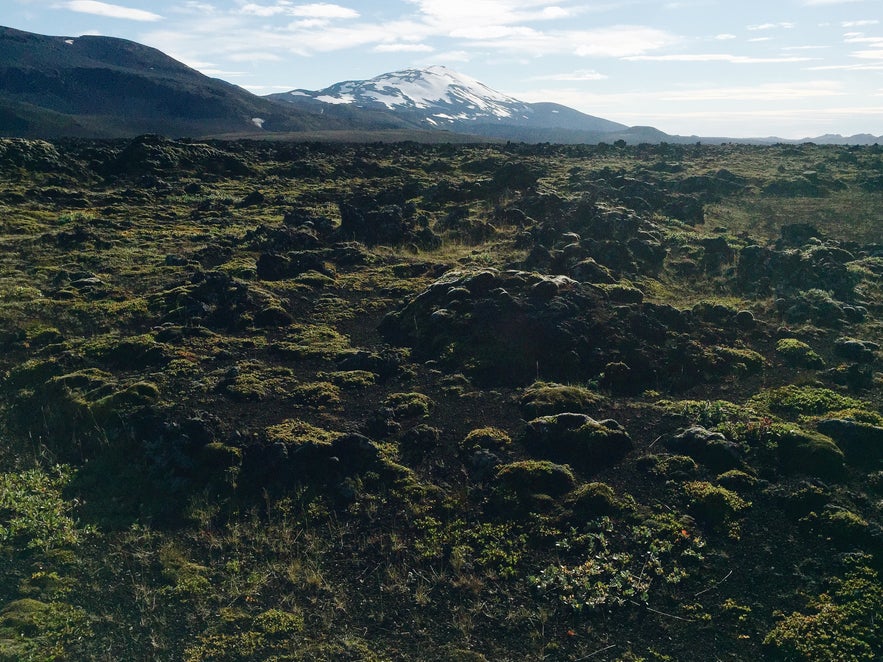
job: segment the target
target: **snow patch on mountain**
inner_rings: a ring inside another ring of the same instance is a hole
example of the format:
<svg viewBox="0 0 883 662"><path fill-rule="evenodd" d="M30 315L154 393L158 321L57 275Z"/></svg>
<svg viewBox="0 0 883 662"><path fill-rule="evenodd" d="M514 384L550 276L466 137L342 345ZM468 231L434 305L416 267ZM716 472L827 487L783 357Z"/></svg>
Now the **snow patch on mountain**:
<svg viewBox="0 0 883 662"><path fill-rule="evenodd" d="M316 91L296 89L286 93L268 95L275 100L314 106L323 104L346 105L384 113L391 113L417 126L428 128L485 132L481 135L497 135L508 126L531 130L549 130L610 132L628 128L623 125L587 115L564 106L527 103L497 91L471 77L442 66L431 66L424 69L410 69L383 74L367 80L344 81Z"/></svg>
<svg viewBox="0 0 883 662"><path fill-rule="evenodd" d="M423 69L411 69L385 74L363 81L345 81L315 92L297 89L287 93L288 97L309 97L317 101L330 104L350 104L362 107L398 111L412 111L424 116L422 120L434 125L443 122L489 120L520 117L530 114L529 105L514 98L496 91L473 78L441 66L433 66Z"/></svg>

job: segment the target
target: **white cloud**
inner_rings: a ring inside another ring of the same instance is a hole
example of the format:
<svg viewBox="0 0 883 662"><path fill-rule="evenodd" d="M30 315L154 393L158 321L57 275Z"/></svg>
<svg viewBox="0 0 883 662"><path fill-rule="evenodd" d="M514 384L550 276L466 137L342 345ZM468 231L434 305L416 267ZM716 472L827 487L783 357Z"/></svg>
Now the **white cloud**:
<svg viewBox="0 0 883 662"><path fill-rule="evenodd" d="M856 58L865 59L883 60L883 48L876 50L872 50L858 51L851 53L851 56Z"/></svg>
<svg viewBox="0 0 883 662"><path fill-rule="evenodd" d="M268 6L259 5L252 3L243 6L240 11L244 14L262 17L269 17L281 14L287 13L290 8L280 5Z"/></svg>
<svg viewBox="0 0 883 662"><path fill-rule="evenodd" d="M737 36L732 34L726 33L722 33L724 34L719 34L715 36L716 41L717 40L722 41L732 40L737 38Z"/></svg>
<svg viewBox="0 0 883 662"><path fill-rule="evenodd" d="M450 37L469 40L493 40L513 38L524 38L529 39L542 37L542 33L529 27L521 26L495 25L490 25L486 26L470 26L457 29L452 31L449 35Z"/></svg>
<svg viewBox="0 0 883 662"><path fill-rule="evenodd" d="M310 19L351 19L359 17L359 13L352 9L335 4L323 3L316 3L292 6L290 2L284 0L280 0L274 5L262 5L251 3L241 6L240 13L262 17L270 17L278 15L294 16Z"/></svg>
<svg viewBox="0 0 883 662"><path fill-rule="evenodd" d="M544 76L533 77L531 80L564 81L596 81L605 80L610 78L606 75L593 70L587 70L583 69L568 73L555 74Z"/></svg>
<svg viewBox="0 0 883 662"><path fill-rule="evenodd" d="M841 84L831 81L818 81L796 84L782 84L774 83L751 86L739 86L686 90L674 92L665 92L658 95L659 100L666 101L776 101L793 100L844 95Z"/></svg>
<svg viewBox="0 0 883 662"><path fill-rule="evenodd" d="M852 3L857 2L861 2L864 0L804 0L804 5L809 6L818 6L835 5Z"/></svg>
<svg viewBox="0 0 883 662"><path fill-rule="evenodd" d="M746 27L750 31L762 31L774 29L778 28L783 29L792 29L795 27L795 23L784 22L778 23L767 23L756 25L751 25Z"/></svg>
<svg viewBox="0 0 883 662"><path fill-rule="evenodd" d="M676 43L680 40L674 35L654 28L638 26L614 26L590 30L559 31L541 32L529 29L497 39L478 38L474 40L473 44L497 50L535 55L564 54L574 54L581 57L595 57L618 58L644 54Z"/></svg>
<svg viewBox="0 0 883 662"><path fill-rule="evenodd" d="M861 34L863 33L853 33L845 35L844 42L855 44L861 43L866 44L874 44L883 43L883 37L868 37Z"/></svg>
<svg viewBox="0 0 883 662"><path fill-rule="evenodd" d="M630 61L688 62L725 62L735 64L788 63L809 61L813 58L791 56L783 57L758 57L727 54L671 54L669 55L644 55L632 56L623 58Z"/></svg>
<svg viewBox="0 0 883 662"><path fill-rule="evenodd" d="M472 60L473 56L470 52L463 50L456 50L440 53L435 55L434 60L441 62L455 62L464 63Z"/></svg>
<svg viewBox="0 0 883 662"><path fill-rule="evenodd" d="M572 15L572 11L556 6L544 8L541 13L541 18L552 20L566 18Z"/></svg>
<svg viewBox="0 0 883 662"><path fill-rule="evenodd" d="M158 21L164 19L161 15L138 9L100 2L93 0L71 0L62 6L74 12L84 13L101 16L107 18L114 18L148 22Z"/></svg>
<svg viewBox="0 0 883 662"><path fill-rule="evenodd" d="M550 5L546 0L404 0L410 4L417 6L419 15L429 24L443 30L452 30L466 26L480 27L487 25L508 25L538 21L546 21L559 20L589 11L603 11L621 6L622 2L618 3L563 7L559 5Z"/></svg>
<svg viewBox="0 0 883 662"><path fill-rule="evenodd" d="M806 67L805 70L810 71L883 71L883 62L876 64L872 64L864 63L860 64L838 65L827 65L810 67Z"/></svg>
<svg viewBox="0 0 883 662"><path fill-rule="evenodd" d="M414 52L418 53L423 52L433 52L434 48L426 44L418 43L414 44L404 43L392 43L390 44L380 44L374 47L373 51L382 53L403 52Z"/></svg>
<svg viewBox="0 0 883 662"><path fill-rule="evenodd" d="M355 10L335 4L325 3L311 3L313 4L298 5L291 8L292 15L303 17L314 18L345 19L357 18L360 14Z"/></svg>
<svg viewBox="0 0 883 662"><path fill-rule="evenodd" d="M866 20L844 21L840 24L842 28L859 27L875 25L879 24L879 20L873 19L875 20Z"/></svg>
<svg viewBox="0 0 883 662"><path fill-rule="evenodd" d="M197 0L189 0L172 9L173 12L181 14L193 14L202 15L213 14L217 12L217 8L213 5L208 3L200 2Z"/></svg>
<svg viewBox="0 0 883 662"><path fill-rule="evenodd" d="M235 53L229 56L229 60L236 62L256 62L260 61L267 62L271 62L282 61L282 58L278 55L274 53L264 52L243 52L239 53Z"/></svg>
<svg viewBox="0 0 883 662"><path fill-rule="evenodd" d="M311 19L304 19L288 23L286 29L293 31L317 29L324 28L329 25L330 22L326 19L313 18Z"/></svg>

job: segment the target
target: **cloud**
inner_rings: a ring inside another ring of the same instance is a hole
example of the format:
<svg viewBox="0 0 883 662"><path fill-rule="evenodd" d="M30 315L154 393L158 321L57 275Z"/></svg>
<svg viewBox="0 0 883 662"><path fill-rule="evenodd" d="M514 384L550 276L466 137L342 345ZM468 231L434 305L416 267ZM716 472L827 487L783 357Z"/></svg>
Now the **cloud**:
<svg viewBox="0 0 883 662"><path fill-rule="evenodd" d="M442 32L469 26L479 28L486 25L510 25L537 22L557 21L590 12L599 13L634 4L636 0L620 0L616 2L600 3L565 3L552 5L546 0L403 0L407 3L416 6L418 18Z"/></svg>
<svg viewBox="0 0 883 662"><path fill-rule="evenodd" d="M282 5L268 6L259 5L252 3L244 5L240 10L242 14L251 15L262 17L269 17L286 13L291 9Z"/></svg>
<svg viewBox="0 0 883 662"><path fill-rule="evenodd" d="M357 18L361 15L355 10L335 4L325 3L316 3L300 5L293 5L285 0L280 0L274 5L262 5L251 3L242 6L240 10L242 14L264 17L270 17L278 15L283 15L313 19L350 19Z"/></svg>
<svg viewBox="0 0 883 662"><path fill-rule="evenodd" d="M435 55L434 60L441 62L456 62L463 63L471 61L473 57L473 54L464 50L456 50L440 53Z"/></svg>
<svg viewBox="0 0 883 662"><path fill-rule="evenodd" d="M537 56L557 54L572 54L582 57L620 58L644 54L680 42L679 38L667 32L653 28L640 26L615 26L590 30L550 31L546 32L513 26L507 33L491 31L491 36L470 30L471 38L464 39L473 47Z"/></svg>
<svg viewBox="0 0 883 662"><path fill-rule="evenodd" d="M484 26L470 26L457 29L451 32L448 36L455 38L477 41L488 40L493 40L513 38L523 38L527 39L536 38L541 38L542 33L531 28L523 26L495 25L488 25Z"/></svg>
<svg viewBox="0 0 883 662"><path fill-rule="evenodd" d="M879 20L874 19L872 20L866 20L844 21L840 25L844 28L859 27L875 25L879 24Z"/></svg>
<svg viewBox="0 0 883 662"><path fill-rule="evenodd" d="M863 59L876 59L883 60L883 48L876 50L872 50L858 51L851 53L851 56L856 58Z"/></svg>
<svg viewBox="0 0 883 662"><path fill-rule="evenodd" d="M748 31L762 31L774 29L778 28L783 29L792 29L796 26L794 23L784 22L778 23L767 23L756 25L747 26Z"/></svg>
<svg viewBox="0 0 883 662"><path fill-rule="evenodd" d="M568 73L555 74L544 76L533 77L531 80L564 81L594 81L605 80L610 78L606 75L593 70L587 70L583 69Z"/></svg>
<svg viewBox="0 0 883 662"><path fill-rule="evenodd" d="M541 18L551 20L566 18L572 15L573 11L555 6L544 8L541 13Z"/></svg>
<svg viewBox="0 0 883 662"><path fill-rule="evenodd" d="M100 2L93 0L72 0L61 6L75 12L101 16L107 18L114 18L148 22L152 22L162 20L162 16L154 13L138 9Z"/></svg>
<svg viewBox="0 0 883 662"><path fill-rule="evenodd" d="M715 39L721 41L732 40L737 38L737 36L732 34L726 33L722 33L724 34L719 34L715 36Z"/></svg>
<svg viewBox="0 0 883 662"><path fill-rule="evenodd" d="M739 86L699 89L659 93L658 98L662 101L776 101L794 100L823 97L840 96L845 95L840 84L832 81L818 81L796 84L783 84L773 83L750 86Z"/></svg>
<svg viewBox="0 0 883 662"><path fill-rule="evenodd" d="M389 44L380 44L374 47L375 52L383 53L404 52L432 52L436 49L426 44L418 43L414 44L404 43L393 43Z"/></svg>
<svg viewBox="0 0 883 662"><path fill-rule="evenodd" d="M861 33L847 33L844 37L845 43L849 43L858 44L856 43L874 44L883 43L883 37L869 37L865 36Z"/></svg>
<svg viewBox="0 0 883 662"><path fill-rule="evenodd" d="M877 64L864 63L860 64L828 65L809 67L804 68L807 71L883 71L883 62Z"/></svg>
<svg viewBox="0 0 883 662"><path fill-rule="evenodd" d="M292 7L291 13L296 16L314 18L344 19L357 18L360 14L356 11L349 8L334 4L326 3L313 3L311 4L299 5Z"/></svg>
<svg viewBox="0 0 883 662"><path fill-rule="evenodd" d="M257 61L271 62L282 61L283 58L274 53L264 52L243 52L230 55L229 60L236 62L259 62Z"/></svg>
<svg viewBox="0 0 883 662"><path fill-rule="evenodd" d="M823 6L834 5L847 4L857 2L861 2L864 0L804 0L804 5L809 6Z"/></svg>
<svg viewBox="0 0 883 662"><path fill-rule="evenodd" d="M193 14L202 15L213 14L217 12L217 9L214 5L196 0L189 0L182 3L178 6L171 9L171 11L181 14Z"/></svg>
<svg viewBox="0 0 883 662"><path fill-rule="evenodd" d="M783 63L803 62L812 60L812 58L791 56L783 57L758 57L727 54L671 54L669 55L642 55L626 57L623 59L631 61L685 62L724 62L734 64L750 64Z"/></svg>

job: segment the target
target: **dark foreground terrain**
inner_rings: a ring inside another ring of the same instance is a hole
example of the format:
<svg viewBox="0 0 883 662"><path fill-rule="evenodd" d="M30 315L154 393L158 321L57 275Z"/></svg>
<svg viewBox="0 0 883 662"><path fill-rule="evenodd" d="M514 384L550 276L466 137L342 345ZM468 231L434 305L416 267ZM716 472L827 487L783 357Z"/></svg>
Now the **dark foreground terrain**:
<svg viewBox="0 0 883 662"><path fill-rule="evenodd" d="M877 147L488 146L174 142L148 136L122 142L0 142L0 660L873 660L883 658L883 386L879 370L883 332L883 150Z"/></svg>

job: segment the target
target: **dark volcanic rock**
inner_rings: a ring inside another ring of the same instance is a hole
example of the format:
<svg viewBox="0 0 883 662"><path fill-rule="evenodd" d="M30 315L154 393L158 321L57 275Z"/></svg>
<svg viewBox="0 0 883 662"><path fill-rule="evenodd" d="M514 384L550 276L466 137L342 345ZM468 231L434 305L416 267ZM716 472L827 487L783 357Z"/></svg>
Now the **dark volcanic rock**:
<svg viewBox="0 0 883 662"><path fill-rule="evenodd" d="M182 175L191 172L232 175L246 175L251 170L236 156L206 144L177 142L157 135L147 134L133 139L116 157L102 165L101 174L107 177L126 176L159 175L165 177Z"/></svg>
<svg viewBox="0 0 883 662"><path fill-rule="evenodd" d="M323 251L294 251L284 255L272 253L265 253L260 256L257 262L257 276L263 280L274 281L287 279L309 271L315 271L330 277L334 277L334 271L326 264Z"/></svg>
<svg viewBox="0 0 883 662"><path fill-rule="evenodd" d="M603 386L617 393L634 393L664 385L678 390L731 374L746 357L725 347L707 348L709 336L717 342L739 337L740 329L732 322L738 311L721 306L724 315L706 320L668 306L641 302L640 291L614 285L603 288L562 276L547 276L532 272L487 270L449 273L384 318L379 329L390 343L413 347L415 359L439 359L455 370L466 373L479 385L523 385L539 378L560 382L604 378ZM701 333L704 343L688 336ZM620 363L625 374L615 372Z"/></svg>
<svg viewBox="0 0 883 662"><path fill-rule="evenodd" d="M834 440L844 451L849 461L872 468L879 468L879 463L883 456L883 428L851 420L837 419L823 419L817 425L818 431Z"/></svg>
<svg viewBox="0 0 883 662"><path fill-rule="evenodd" d="M694 426L682 431L666 440L665 445L672 452L692 457L700 463L716 471L723 471L739 467L741 464L738 445L726 439L724 435L718 432L713 432L699 426Z"/></svg>
<svg viewBox="0 0 883 662"><path fill-rule="evenodd" d="M871 363L875 361L876 357L875 352L879 350L880 346L878 343L843 337L837 339L834 344L834 350L837 355L848 360L861 363Z"/></svg>
<svg viewBox="0 0 883 662"><path fill-rule="evenodd" d="M617 463L634 447L630 437L620 424L612 420L598 421L584 414L564 413L537 418L529 422L525 436L525 444L534 456L554 461L567 463L584 470L594 470Z"/></svg>
<svg viewBox="0 0 883 662"><path fill-rule="evenodd" d="M848 301L854 296L854 288L859 278L846 267L844 251L833 251L831 247L807 246L800 250L795 249L781 250L751 244L740 251L736 275L737 283L743 291L764 294L771 291L783 295L814 289L833 292L834 297Z"/></svg>

